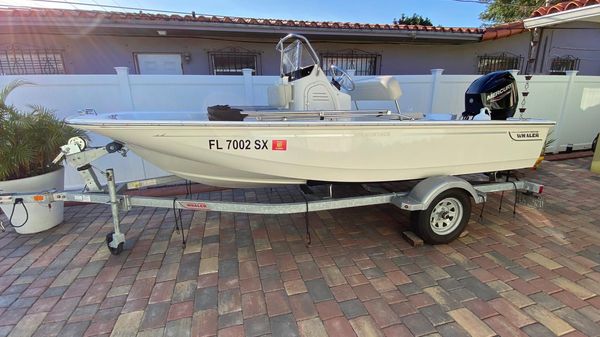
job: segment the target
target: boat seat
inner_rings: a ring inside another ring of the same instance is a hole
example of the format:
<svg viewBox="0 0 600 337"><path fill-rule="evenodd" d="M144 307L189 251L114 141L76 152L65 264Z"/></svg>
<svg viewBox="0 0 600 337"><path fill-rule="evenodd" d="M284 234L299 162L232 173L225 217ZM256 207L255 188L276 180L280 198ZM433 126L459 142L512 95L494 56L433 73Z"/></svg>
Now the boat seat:
<svg viewBox="0 0 600 337"><path fill-rule="evenodd" d="M267 96L268 94L268 102L269 106L281 108L279 107L287 107L291 100L292 91L291 89L291 85L286 83L279 83L279 84L268 87Z"/></svg>
<svg viewBox="0 0 600 337"><path fill-rule="evenodd" d="M376 76L378 77L355 81L355 90L348 92L351 96L352 100L357 101L373 101L371 100L380 101L396 101L401 97L402 93L399 82L392 76Z"/></svg>

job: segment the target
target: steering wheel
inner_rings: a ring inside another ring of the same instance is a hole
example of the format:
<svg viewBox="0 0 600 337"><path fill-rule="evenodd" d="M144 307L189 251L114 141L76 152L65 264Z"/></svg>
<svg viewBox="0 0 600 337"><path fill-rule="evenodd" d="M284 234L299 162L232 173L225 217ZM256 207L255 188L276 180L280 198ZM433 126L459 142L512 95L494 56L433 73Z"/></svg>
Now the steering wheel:
<svg viewBox="0 0 600 337"><path fill-rule="evenodd" d="M332 76L332 82L336 87L340 87L347 91L353 91L355 88L355 82L348 73L344 70L332 64L330 67Z"/></svg>

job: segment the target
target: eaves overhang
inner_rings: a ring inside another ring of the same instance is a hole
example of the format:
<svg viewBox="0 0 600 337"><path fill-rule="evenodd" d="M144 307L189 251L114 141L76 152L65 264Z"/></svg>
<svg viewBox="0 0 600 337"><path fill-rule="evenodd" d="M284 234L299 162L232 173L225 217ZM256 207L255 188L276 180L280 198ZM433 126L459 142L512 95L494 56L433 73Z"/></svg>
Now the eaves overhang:
<svg viewBox="0 0 600 337"><path fill-rule="evenodd" d="M530 18L523 20L524 26L527 29L541 27L546 27L569 22L578 21L600 22L600 4L594 5L571 9L563 11Z"/></svg>

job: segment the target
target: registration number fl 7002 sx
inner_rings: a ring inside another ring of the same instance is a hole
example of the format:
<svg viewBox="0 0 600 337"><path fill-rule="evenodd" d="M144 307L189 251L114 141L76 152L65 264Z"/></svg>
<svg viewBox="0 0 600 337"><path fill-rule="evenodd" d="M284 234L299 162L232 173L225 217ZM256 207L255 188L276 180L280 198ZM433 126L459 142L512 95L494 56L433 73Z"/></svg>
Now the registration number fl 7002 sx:
<svg viewBox="0 0 600 337"><path fill-rule="evenodd" d="M208 146L209 150L262 150L285 151L287 150L287 140L274 140L256 139L252 140L248 139L208 139Z"/></svg>

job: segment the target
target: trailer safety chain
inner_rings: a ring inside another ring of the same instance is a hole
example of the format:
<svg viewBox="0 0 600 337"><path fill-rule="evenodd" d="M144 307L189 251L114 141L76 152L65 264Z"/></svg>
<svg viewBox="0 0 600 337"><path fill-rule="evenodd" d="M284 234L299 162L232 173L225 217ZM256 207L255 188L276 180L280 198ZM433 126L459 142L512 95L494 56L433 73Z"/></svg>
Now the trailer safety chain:
<svg viewBox="0 0 600 337"><path fill-rule="evenodd" d="M184 249L186 246L187 240L185 235L185 231L183 227L182 214L183 210L179 209L179 219L181 227L182 239L182 244ZM190 199L192 196L192 181L188 180L185 180L186 195L186 199Z"/></svg>
<svg viewBox="0 0 600 337"><path fill-rule="evenodd" d="M486 200L485 199L482 203L479 219L480 223L484 224L483 223L483 219L484 209L486 204Z"/></svg>
<svg viewBox="0 0 600 337"><path fill-rule="evenodd" d="M176 205L177 198L176 196L173 200L173 207L172 207L175 220L175 230L182 235L182 244L184 249L186 246L186 241L185 232L183 228L182 214L182 210L181 209L177 210ZM181 225L181 232L180 229L180 223Z"/></svg>
<svg viewBox="0 0 600 337"><path fill-rule="evenodd" d="M305 202L306 208L306 210L304 214L305 221L306 239L306 246L310 246L312 242L311 235L309 228L309 203L307 197L302 191L301 195L303 196Z"/></svg>
<svg viewBox="0 0 600 337"><path fill-rule="evenodd" d="M516 175L514 177L516 181L509 181L511 171L507 171L507 173L506 182L510 182L513 186L514 195L513 208L513 217L516 217L517 199L518 187L516 182L520 181ZM479 218L480 223L483 223L483 217L484 211L486 204L486 200L483 200L481 208ZM503 200L504 196L504 191L502 191L501 194L499 207L498 212L500 213L502 209Z"/></svg>
<svg viewBox="0 0 600 337"><path fill-rule="evenodd" d="M498 212L500 213L502 209L502 205L504 196L504 191L502 191L501 194L500 202ZM509 169L506 173L506 178L505 182L509 182L509 180L511 172ZM513 183L514 185L514 182Z"/></svg>
<svg viewBox="0 0 600 337"><path fill-rule="evenodd" d="M16 198L13 204L12 210L9 219L9 223L15 228L19 228L24 226L28 221L29 216L27 208L22 198ZM15 209L17 204L21 204L23 208L25 211L26 217L24 221L21 225L16 225L12 224L12 221L14 214ZM2 226L2 231L4 232L5 231L4 226Z"/></svg>
<svg viewBox="0 0 600 337"><path fill-rule="evenodd" d="M518 191L517 186L515 181L511 181L514 187L514 195L513 212L513 218L516 217L517 198L517 195Z"/></svg>
<svg viewBox="0 0 600 337"><path fill-rule="evenodd" d="M179 226L178 217L176 211L176 203L177 197L174 197L172 204L173 202L172 208L175 221L175 225L174 230L178 231L177 232L177 233L181 232L179 230Z"/></svg>
<svg viewBox="0 0 600 337"><path fill-rule="evenodd" d="M517 181L519 181L518 177L515 176L516 181L509 181L511 171L507 172L506 182L510 182L514 186L513 191L514 191L513 212L513 217L517 216L516 215L517 199L518 188L516 182ZM500 213L502 209L502 205L504 196L504 191L502 191L501 194L499 207L498 212ZM480 219L482 217L483 213L483 208L485 205L485 201L482 206L482 210L480 215Z"/></svg>

